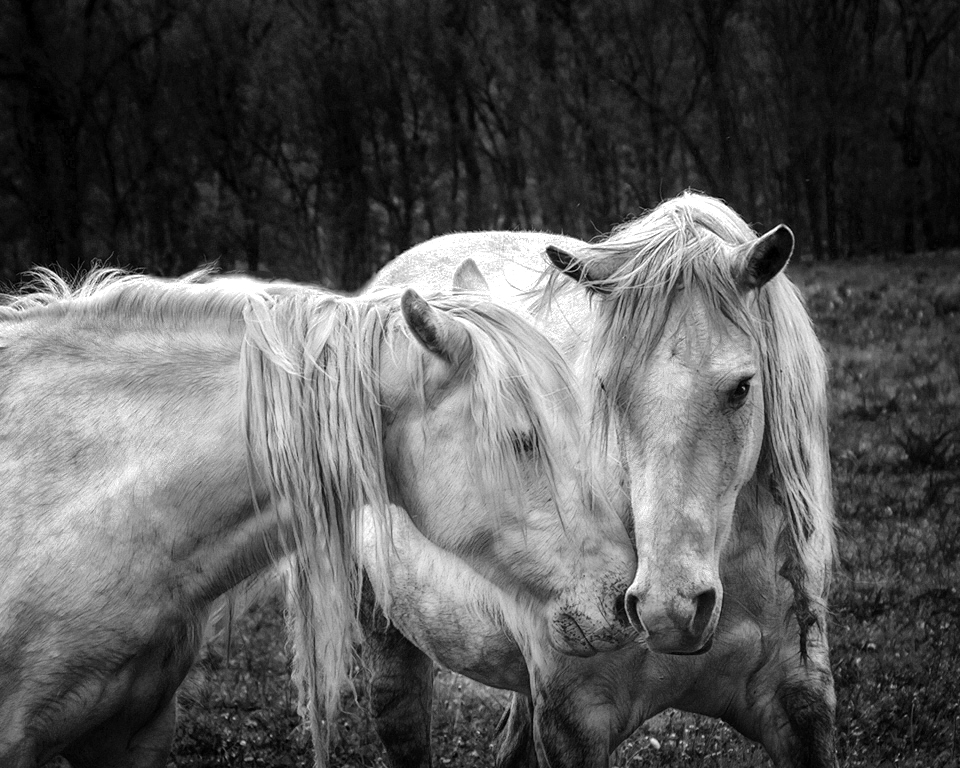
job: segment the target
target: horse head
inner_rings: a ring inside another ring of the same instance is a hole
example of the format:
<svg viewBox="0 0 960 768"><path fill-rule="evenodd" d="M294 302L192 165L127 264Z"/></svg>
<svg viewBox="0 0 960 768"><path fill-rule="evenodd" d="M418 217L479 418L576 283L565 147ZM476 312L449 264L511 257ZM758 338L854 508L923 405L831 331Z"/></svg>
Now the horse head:
<svg viewBox="0 0 960 768"><path fill-rule="evenodd" d="M757 309L759 293L783 270L793 250L793 234L782 224L759 238L722 202L694 194L669 201L579 255L549 248L548 255L555 268L592 291L600 316L587 363L595 370L597 404L604 422L614 431L628 479L639 567L626 595L626 613L654 651L674 653L702 653L709 649L722 607L721 557L730 534L740 490L756 472L765 438L765 379L762 322Z"/></svg>
<svg viewBox="0 0 960 768"><path fill-rule="evenodd" d="M409 288L401 297L401 314L382 353L381 376L385 447L393 468L390 494L429 539L513 598L529 616L546 617L539 625L557 651L578 656L619 647L637 637L623 611L623 596L635 567L635 554L623 525L586 470L572 373L554 347L532 325L474 290L482 287L474 275L451 295L426 300Z"/></svg>

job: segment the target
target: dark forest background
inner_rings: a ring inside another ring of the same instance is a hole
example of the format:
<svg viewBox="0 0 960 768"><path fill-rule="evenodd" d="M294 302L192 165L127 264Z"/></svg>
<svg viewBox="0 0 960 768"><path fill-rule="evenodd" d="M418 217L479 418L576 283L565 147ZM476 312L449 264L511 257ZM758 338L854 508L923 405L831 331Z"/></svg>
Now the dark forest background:
<svg viewBox="0 0 960 768"><path fill-rule="evenodd" d="M9 280L34 264L55 265L72 274L98 260L173 275L214 260L224 267L354 289L391 256L434 234L475 228L537 228L590 238L689 186L724 198L761 230L783 220L796 229L803 252L819 260L960 246L960 5L954 0L296 0L0 0L0 279Z"/></svg>

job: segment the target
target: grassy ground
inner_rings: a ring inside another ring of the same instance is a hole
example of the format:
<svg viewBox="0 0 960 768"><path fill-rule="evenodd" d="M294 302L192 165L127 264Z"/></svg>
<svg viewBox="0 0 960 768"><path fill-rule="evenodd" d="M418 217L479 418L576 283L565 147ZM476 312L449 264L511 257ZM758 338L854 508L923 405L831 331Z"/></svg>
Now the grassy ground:
<svg viewBox="0 0 960 768"><path fill-rule="evenodd" d="M878 261L791 267L791 275L803 288L832 364L831 440L840 535L840 559L832 601L831 639L838 697L838 749L843 767L905 766L940 768L960 765L960 461L960 254L917 257L896 263ZM229 664L214 652L199 668L183 694L181 722L172 766L309 766L310 749L300 731L287 678L282 626L275 605L243 616ZM615 752L614 766L768 766L764 752L718 722L670 711L647 724ZM439 672L435 710L435 753L438 766L489 766L495 728L505 696L446 672ZM341 739L333 754L333 766L382 766L381 750L360 699L359 706L349 702L341 721Z"/></svg>

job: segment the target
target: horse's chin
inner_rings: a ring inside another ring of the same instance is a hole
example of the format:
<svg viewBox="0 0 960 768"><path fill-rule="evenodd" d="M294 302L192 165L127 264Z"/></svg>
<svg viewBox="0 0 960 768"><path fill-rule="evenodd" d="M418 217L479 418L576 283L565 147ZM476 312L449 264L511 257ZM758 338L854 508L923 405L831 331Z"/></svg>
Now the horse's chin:
<svg viewBox="0 0 960 768"><path fill-rule="evenodd" d="M647 647L654 652L666 655L683 656L695 656L704 654L710 651L714 641L715 633L711 633L705 639L698 642L689 638L685 638L681 640L671 640L654 636L648 636L646 640Z"/></svg>

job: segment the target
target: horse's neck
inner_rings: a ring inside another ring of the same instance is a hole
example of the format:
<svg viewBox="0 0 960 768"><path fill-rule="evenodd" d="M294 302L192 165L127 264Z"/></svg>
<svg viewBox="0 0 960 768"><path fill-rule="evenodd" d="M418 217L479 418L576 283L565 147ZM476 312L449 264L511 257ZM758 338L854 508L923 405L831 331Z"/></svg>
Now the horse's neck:
<svg viewBox="0 0 960 768"><path fill-rule="evenodd" d="M205 603L232 589L247 579L263 572L288 553L287 541L293 536L288 513L280 514L267 503L261 508L254 508L251 503L240 508L229 529L219 535L192 541L192 561L197 564L199 571L194 579L193 588L198 603Z"/></svg>
<svg viewBox="0 0 960 768"><path fill-rule="evenodd" d="M207 602L268 567L286 553L285 542L289 541L292 515L289 505L276 504L263 477L251 466L241 425L236 358L231 356L227 371L210 369L209 381L184 394L184 400L173 412L167 411L166 427L170 430L159 439L153 454L162 460L155 464L155 483L166 488L184 487L183 497L171 505L167 534L178 541L185 580L184 589L199 603Z"/></svg>
<svg viewBox="0 0 960 768"><path fill-rule="evenodd" d="M267 565L281 521L272 509L257 513L248 472L244 438L239 428L237 364L240 338L220 338L209 332L191 333L181 346L169 332L155 338L129 333L123 338L81 330L69 337L59 353L57 338L21 339L12 347L0 402L8 429L0 436L3 476L0 480L0 510L17 510L20 516L0 519L2 530L31 520L35 533L21 537L41 553L48 547L43 531L73 531L71 548L111 546L97 569L105 582L125 568L146 574L142 589L160 588L160 582L174 585L186 602L199 605ZM261 503L267 505L270 499L260 490ZM27 353L42 346L44 354Z"/></svg>
<svg viewBox="0 0 960 768"><path fill-rule="evenodd" d="M545 644L540 635L542 627L525 601L509 595L454 554L436 545L422 534L403 509L391 506L375 514L368 508L363 511L363 550L364 568L384 613L425 652L440 664L498 687L524 689L526 670L520 647L528 648ZM387 526L388 538L382 535L380 526ZM462 610L451 612L449 606L461 606Z"/></svg>

